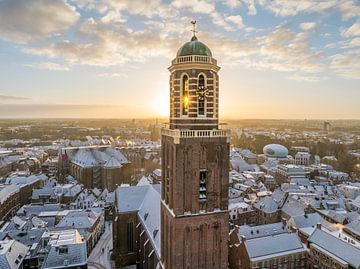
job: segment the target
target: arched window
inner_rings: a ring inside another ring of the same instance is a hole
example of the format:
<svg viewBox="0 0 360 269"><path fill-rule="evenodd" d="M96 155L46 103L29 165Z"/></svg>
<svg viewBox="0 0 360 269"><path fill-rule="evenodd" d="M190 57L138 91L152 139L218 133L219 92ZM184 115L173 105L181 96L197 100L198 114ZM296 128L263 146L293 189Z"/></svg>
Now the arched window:
<svg viewBox="0 0 360 269"><path fill-rule="evenodd" d="M182 79L182 115L186 115L188 114L189 106L189 83L188 78L185 74Z"/></svg>
<svg viewBox="0 0 360 269"><path fill-rule="evenodd" d="M205 79L203 75L200 75L198 79L198 91L201 91L199 92L198 101L198 115L204 115L205 113L205 91Z"/></svg>

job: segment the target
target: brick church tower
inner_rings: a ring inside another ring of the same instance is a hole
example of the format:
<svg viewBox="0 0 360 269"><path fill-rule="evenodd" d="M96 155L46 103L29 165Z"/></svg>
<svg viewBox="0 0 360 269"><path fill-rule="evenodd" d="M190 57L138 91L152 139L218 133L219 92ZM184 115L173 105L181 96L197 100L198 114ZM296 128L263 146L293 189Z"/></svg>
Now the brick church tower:
<svg viewBox="0 0 360 269"><path fill-rule="evenodd" d="M228 242L229 224L228 217L229 149L230 131L220 129L218 120L219 90L219 81L218 72L220 68L208 47L197 39L194 22L194 27L192 39L179 49L169 68L170 74L170 124L168 128L162 130L162 188L161 215L161 256L162 264L165 269L194 269L198 268L209 269L228 268Z"/></svg>

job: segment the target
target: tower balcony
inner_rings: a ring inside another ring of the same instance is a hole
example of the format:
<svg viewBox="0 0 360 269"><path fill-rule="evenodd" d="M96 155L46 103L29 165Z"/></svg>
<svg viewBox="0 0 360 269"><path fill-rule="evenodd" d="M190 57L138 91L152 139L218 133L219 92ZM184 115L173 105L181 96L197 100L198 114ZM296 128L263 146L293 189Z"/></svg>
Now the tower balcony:
<svg viewBox="0 0 360 269"><path fill-rule="evenodd" d="M165 128L163 129L162 130L162 135L169 136L174 138L174 143L179 145L181 137L182 138L204 138L221 137L225 137L227 140L227 142L230 142L231 135L231 131L226 129L216 130L190 130L170 129Z"/></svg>
<svg viewBox="0 0 360 269"><path fill-rule="evenodd" d="M210 64L217 65L217 60L211 57L202 55L187 55L189 56L184 56L176 57L176 58L172 60L172 65L180 64L197 63Z"/></svg>

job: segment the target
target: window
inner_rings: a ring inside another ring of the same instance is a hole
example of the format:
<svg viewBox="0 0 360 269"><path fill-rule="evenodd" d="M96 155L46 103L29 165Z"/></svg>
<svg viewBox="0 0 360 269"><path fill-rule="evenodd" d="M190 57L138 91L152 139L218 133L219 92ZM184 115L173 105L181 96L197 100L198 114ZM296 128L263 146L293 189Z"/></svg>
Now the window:
<svg viewBox="0 0 360 269"><path fill-rule="evenodd" d="M198 115L204 115L205 113L205 98L204 92L198 99ZM205 87L205 79L203 75L200 75L198 79L198 89L201 90L199 89L205 90L204 85Z"/></svg>
<svg viewBox="0 0 360 269"><path fill-rule="evenodd" d="M185 74L182 79L182 115L186 115L188 114L189 106L189 83L188 78Z"/></svg>
<svg viewBox="0 0 360 269"><path fill-rule="evenodd" d="M206 201L207 197L206 184L207 175L207 171L206 170L202 170L200 171L199 182L199 200L202 202Z"/></svg>
<svg viewBox="0 0 360 269"><path fill-rule="evenodd" d="M131 221L127 223L127 246L129 254L130 252L134 252L134 248L133 233L133 222Z"/></svg>
<svg viewBox="0 0 360 269"><path fill-rule="evenodd" d="M60 247L59 250L59 254L68 254L68 248L66 247Z"/></svg>

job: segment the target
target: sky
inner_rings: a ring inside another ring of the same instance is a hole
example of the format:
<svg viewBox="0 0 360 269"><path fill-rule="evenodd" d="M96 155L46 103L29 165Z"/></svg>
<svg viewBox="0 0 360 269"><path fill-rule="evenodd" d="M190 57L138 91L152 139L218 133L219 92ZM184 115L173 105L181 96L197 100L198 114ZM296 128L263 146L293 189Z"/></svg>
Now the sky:
<svg viewBox="0 0 360 269"><path fill-rule="evenodd" d="M169 75L168 68L179 47L192 37L190 20L197 20L197 37L209 47L220 66L220 117L230 119L256 118L297 119L360 119L360 1L344 0L313 1L309 0L165 0L0 0L0 118L62 117L83 118L144 118L167 117L169 108Z"/></svg>

